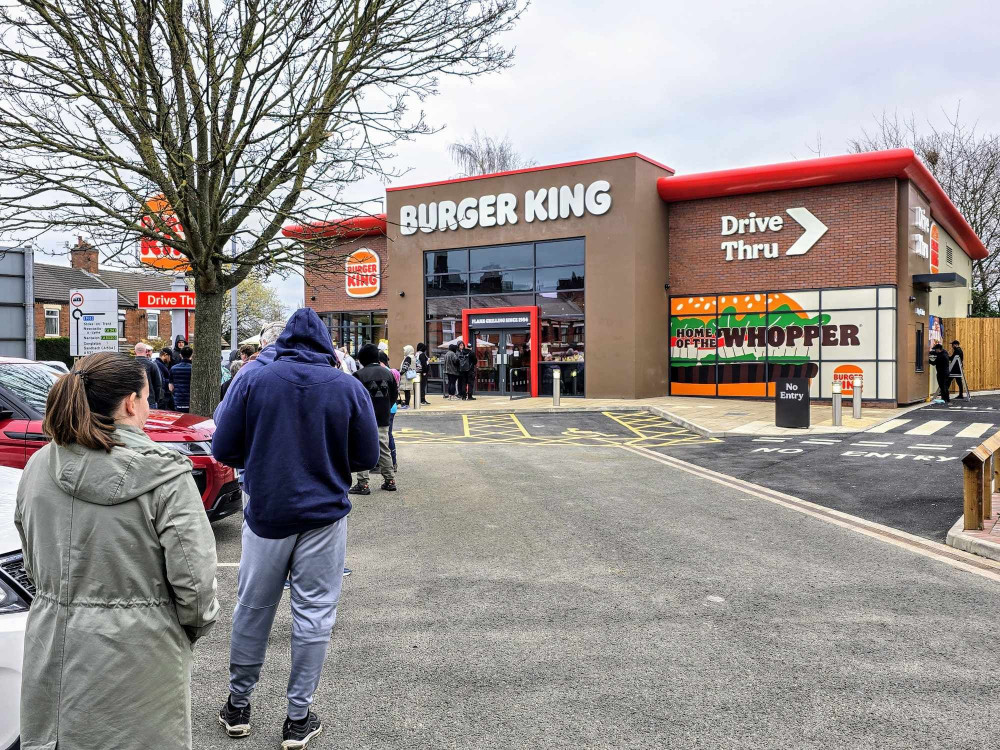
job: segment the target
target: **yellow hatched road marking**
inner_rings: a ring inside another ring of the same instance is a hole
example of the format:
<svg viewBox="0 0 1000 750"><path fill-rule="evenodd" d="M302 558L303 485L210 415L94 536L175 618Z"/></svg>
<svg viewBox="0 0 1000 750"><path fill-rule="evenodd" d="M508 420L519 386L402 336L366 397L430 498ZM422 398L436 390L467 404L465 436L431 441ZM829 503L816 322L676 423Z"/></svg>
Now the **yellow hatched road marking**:
<svg viewBox="0 0 1000 750"><path fill-rule="evenodd" d="M516 415L510 414L509 416L516 426L518 427L525 437L529 438L532 437L525 428Z"/></svg>
<svg viewBox="0 0 1000 750"><path fill-rule="evenodd" d="M467 437L471 437L469 422L469 418L467 414L463 414L462 416L464 436Z"/></svg>

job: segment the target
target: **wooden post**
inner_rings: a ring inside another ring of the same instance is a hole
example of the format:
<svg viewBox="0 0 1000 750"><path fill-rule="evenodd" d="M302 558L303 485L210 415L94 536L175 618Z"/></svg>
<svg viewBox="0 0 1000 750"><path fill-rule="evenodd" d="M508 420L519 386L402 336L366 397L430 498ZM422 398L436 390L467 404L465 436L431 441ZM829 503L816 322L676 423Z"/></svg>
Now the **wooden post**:
<svg viewBox="0 0 1000 750"><path fill-rule="evenodd" d="M983 501L982 497L984 468L982 464L977 462L978 466L964 466L964 530L983 530Z"/></svg>
<svg viewBox="0 0 1000 750"><path fill-rule="evenodd" d="M992 496L997 486L996 479L998 463L996 454L991 454L988 460L988 472L984 472L988 478L988 485L986 493L984 494L983 513L983 520L992 518Z"/></svg>
<svg viewBox="0 0 1000 750"><path fill-rule="evenodd" d="M982 514L981 518L983 522L989 519L992 515L992 500L994 469L994 456L992 454L984 461L982 479L983 483L982 500Z"/></svg>

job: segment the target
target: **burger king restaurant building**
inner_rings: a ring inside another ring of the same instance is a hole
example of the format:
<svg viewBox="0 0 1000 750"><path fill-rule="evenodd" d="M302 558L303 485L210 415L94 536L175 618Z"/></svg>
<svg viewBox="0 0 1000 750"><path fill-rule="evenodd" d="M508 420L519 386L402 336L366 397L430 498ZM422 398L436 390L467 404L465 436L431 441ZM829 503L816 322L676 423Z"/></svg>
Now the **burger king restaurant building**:
<svg viewBox="0 0 1000 750"><path fill-rule="evenodd" d="M596 398L639 398L673 395L764 398L773 395L777 377L809 377L813 398L830 398L832 382L862 376L864 400L891 405L925 399L934 379L926 358L940 318L965 317L971 306L972 260L987 256L985 247L913 152L903 149L687 175L635 153L503 173L387 189L386 214L284 229L287 236L315 242L320 251L347 257L346 276L306 271L306 300L327 322L334 340L352 347L387 337L394 365L404 345L425 341L434 360L456 339L476 343L478 394L551 395L554 369L560 369L563 395ZM440 388L440 370L432 364L430 392Z"/></svg>

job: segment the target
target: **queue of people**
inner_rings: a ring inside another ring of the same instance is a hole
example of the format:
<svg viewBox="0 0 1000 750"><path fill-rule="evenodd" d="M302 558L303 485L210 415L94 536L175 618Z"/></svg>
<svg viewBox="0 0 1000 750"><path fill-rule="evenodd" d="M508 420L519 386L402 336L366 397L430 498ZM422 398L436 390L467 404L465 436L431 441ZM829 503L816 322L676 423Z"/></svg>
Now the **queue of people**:
<svg viewBox="0 0 1000 750"><path fill-rule="evenodd" d="M170 395L178 408L189 404L191 349L184 340L152 360L146 346L136 347L136 358L109 352L84 357L51 389L43 428L52 441L30 459L17 494L15 521L23 543L26 568L39 591L28 617L21 714L23 747L123 747L151 747L182 750L192 748L190 675L194 645L213 629L218 613L215 541L186 457L151 440L142 429L154 404ZM396 455L392 427L402 375L373 344L357 352L358 371L349 375L321 319L310 309L300 309L285 323L271 323L260 333L261 350L241 352L228 367L231 376L214 417L213 456L241 472L246 498L236 606L231 623L228 690L216 720L231 738L251 734L251 705L284 586L291 588L292 656L282 748L305 748L324 726L312 703L326 658L345 570L350 495L370 494L368 473L376 466L386 491L395 491ZM70 555L82 532L93 544L87 556ZM426 359L411 349L411 366L426 368Z"/></svg>

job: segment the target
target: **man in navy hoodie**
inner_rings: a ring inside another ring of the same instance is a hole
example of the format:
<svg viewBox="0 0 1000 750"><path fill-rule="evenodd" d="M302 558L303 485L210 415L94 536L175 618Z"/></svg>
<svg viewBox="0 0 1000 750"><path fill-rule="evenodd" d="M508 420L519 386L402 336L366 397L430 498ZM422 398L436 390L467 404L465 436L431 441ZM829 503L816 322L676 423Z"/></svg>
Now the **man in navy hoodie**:
<svg viewBox="0 0 1000 750"><path fill-rule="evenodd" d="M230 737L249 735L250 697L259 677L273 621L286 578L290 580L293 623L291 673L287 687L288 715L283 727L283 746L302 748L323 729L320 719L310 708L325 659L340 594L346 548L347 516L352 507L347 496L353 472L372 467L379 459L378 429L371 401L363 385L337 368L329 333L313 309L300 309L293 314L274 346L274 359L265 366L242 368L215 415L214 456L222 463L245 470L246 490L250 499L245 511L237 604L233 617L230 665L230 695L218 718Z"/></svg>

